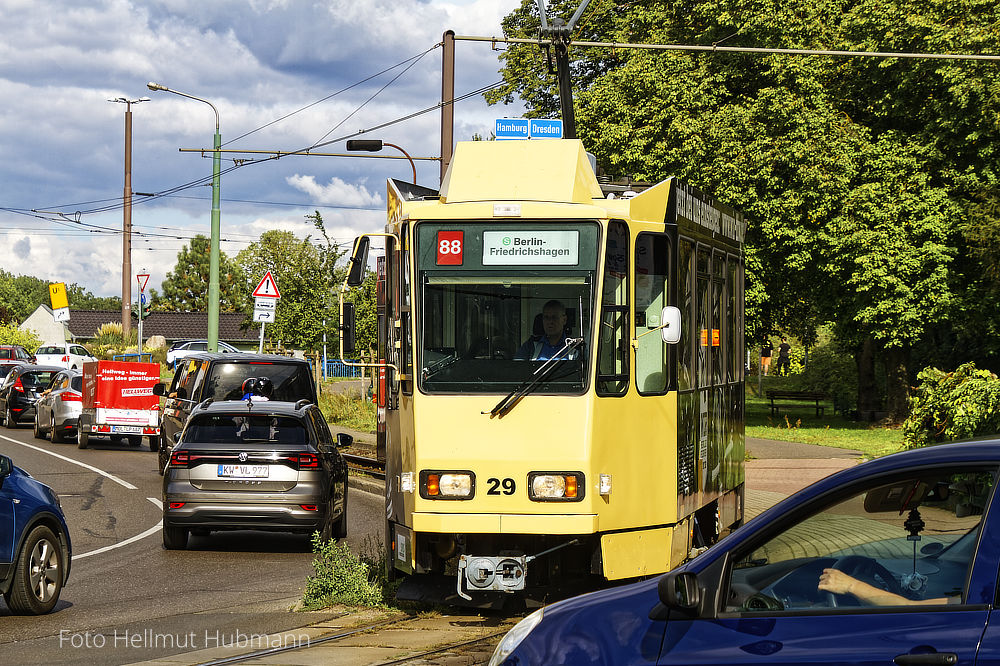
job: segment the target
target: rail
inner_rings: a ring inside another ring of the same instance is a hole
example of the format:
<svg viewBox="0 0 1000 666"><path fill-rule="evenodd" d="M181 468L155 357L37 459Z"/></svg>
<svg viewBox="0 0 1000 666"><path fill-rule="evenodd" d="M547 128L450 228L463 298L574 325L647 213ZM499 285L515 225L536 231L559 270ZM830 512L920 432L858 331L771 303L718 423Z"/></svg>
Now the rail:
<svg viewBox="0 0 1000 666"><path fill-rule="evenodd" d="M347 463L349 471L351 471L385 481L385 463L374 458L346 453L341 453L342 456Z"/></svg>

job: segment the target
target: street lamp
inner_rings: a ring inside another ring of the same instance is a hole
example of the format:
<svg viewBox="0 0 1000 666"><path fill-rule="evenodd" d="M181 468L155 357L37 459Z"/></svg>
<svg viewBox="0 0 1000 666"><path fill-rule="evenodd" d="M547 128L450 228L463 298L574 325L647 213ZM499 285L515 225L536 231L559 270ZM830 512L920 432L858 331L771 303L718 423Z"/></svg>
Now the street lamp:
<svg viewBox="0 0 1000 666"><path fill-rule="evenodd" d="M150 82L146 85L150 90L168 92L208 104L214 111L216 120L214 142L212 188L210 275L208 298L208 316L207 329L208 351L213 352L218 351L218 338L220 295L219 283L220 241L220 182L221 160L221 137L219 127L219 113L215 106L205 99L171 89L160 84Z"/></svg>
<svg viewBox="0 0 1000 666"><path fill-rule="evenodd" d="M131 173L132 118L131 105L151 100L147 96L136 99L130 99L123 97L118 97L107 101L126 104L125 121L125 151L124 172L122 267L122 304L121 308L123 340L127 340L130 331L131 323L131 209L132 204Z"/></svg>
<svg viewBox="0 0 1000 666"><path fill-rule="evenodd" d="M416 186L416 173L415 164L412 158L404 149L397 145L379 140L348 140L346 147L348 151L360 151L377 152L381 150L383 146L388 146L400 150L410 163L413 175L412 183Z"/></svg>

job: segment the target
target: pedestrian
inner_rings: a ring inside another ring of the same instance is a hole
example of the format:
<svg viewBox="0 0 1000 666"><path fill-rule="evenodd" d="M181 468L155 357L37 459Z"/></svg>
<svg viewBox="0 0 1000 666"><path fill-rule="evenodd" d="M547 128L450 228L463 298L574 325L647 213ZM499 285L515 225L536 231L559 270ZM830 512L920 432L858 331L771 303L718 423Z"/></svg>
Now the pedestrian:
<svg viewBox="0 0 1000 666"><path fill-rule="evenodd" d="M761 349L761 370L763 375L767 377L771 362L773 350L772 344L769 338L765 337Z"/></svg>
<svg viewBox="0 0 1000 666"><path fill-rule="evenodd" d="M787 342L786 338L782 336L781 342L778 348L778 359L775 368L775 375L787 375L790 370L790 346Z"/></svg>

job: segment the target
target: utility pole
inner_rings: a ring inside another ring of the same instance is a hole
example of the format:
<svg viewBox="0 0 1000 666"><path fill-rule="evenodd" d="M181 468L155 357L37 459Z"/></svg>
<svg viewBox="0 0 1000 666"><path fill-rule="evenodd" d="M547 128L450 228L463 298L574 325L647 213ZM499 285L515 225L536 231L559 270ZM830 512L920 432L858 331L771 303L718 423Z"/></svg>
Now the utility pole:
<svg viewBox="0 0 1000 666"><path fill-rule="evenodd" d="M455 32L448 29L443 35L442 76L441 121L441 147L440 182L443 183L446 172L452 156L454 139L453 140L454 108L455 52Z"/></svg>
<svg viewBox="0 0 1000 666"><path fill-rule="evenodd" d="M123 215L122 262L122 284L121 309L123 340L127 340L131 329L131 208L132 204L131 169L132 121L131 105L150 100L146 97L132 100L123 97L119 97L108 101L126 104L125 124L124 169Z"/></svg>

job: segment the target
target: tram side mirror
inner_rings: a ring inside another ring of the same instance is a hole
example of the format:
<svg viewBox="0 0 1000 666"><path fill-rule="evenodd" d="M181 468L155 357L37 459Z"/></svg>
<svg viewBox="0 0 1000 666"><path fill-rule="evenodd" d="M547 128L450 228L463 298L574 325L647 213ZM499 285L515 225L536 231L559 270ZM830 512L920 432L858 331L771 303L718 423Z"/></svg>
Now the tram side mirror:
<svg viewBox="0 0 1000 666"><path fill-rule="evenodd" d="M354 354L355 350L355 303L345 301L342 305L341 316L341 333L342 347L341 352L343 357Z"/></svg>
<svg viewBox="0 0 1000 666"><path fill-rule="evenodd" d="M662 309L661 316L661 334L663 342L670 344L677 344L681 338L681 314L679 309L675 306L667 306Z"/></svg>
<svg viewBox="0 0 1000 666"><path fill-rule="evenodd" d="M365 270L368 262L369 238L366 236L360 236L355 241L354 247L350 261L349 273L347 279L347 285L351 287L358 287L363 283Z"/></svg>

